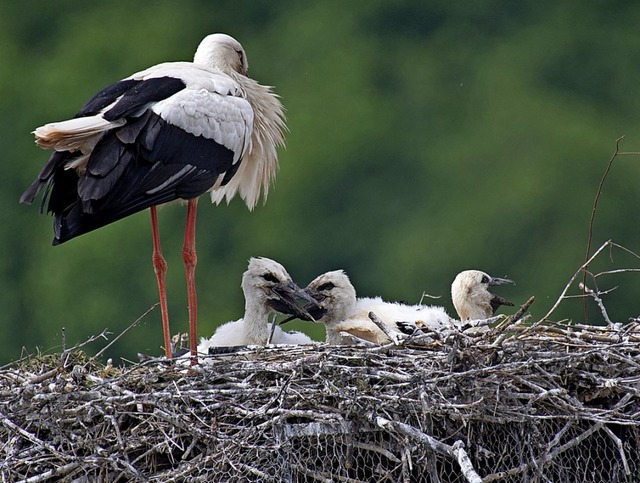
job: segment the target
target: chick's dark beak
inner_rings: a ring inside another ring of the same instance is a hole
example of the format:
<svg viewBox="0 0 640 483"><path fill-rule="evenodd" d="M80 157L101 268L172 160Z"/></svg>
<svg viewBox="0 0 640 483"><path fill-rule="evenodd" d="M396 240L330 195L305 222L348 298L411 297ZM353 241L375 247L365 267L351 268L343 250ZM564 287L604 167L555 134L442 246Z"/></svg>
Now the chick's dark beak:
<svg viewBox="0 0 640 483"><path fill-rule="evenodd" d="M502 297L495 295L494 294L491 300L490 299L490 304L492 308L493 313L495 314L495 313L499 307L503 305L506 306L510 306L510 307L514 306L514 303Z"/></svg>
<svg viewBox="0 0 640 483"><path fill-rule="evenodd" d="M317 303L321 302L327 298L326 295L318 291L311 288L306 288L302 291L304 291L306 295L312 299L315 303Z"/></svg>
<svg viewBox="0 0 640 483"><path fill-rule="evenodd" d="M493 294L492 298L490 302L491 307L494 314L500 306L515 306L512 302L498 295ZM494 286L511 284L515 285L515 282L509 279L503 278L492 277L489 283L490 286Z"/></svg>
<svg viewBox="0 0 640 483"><path fill-rule="evenodd" d="M327 296L321 294L316 291L306 288L302 291L304 294L301 298L308 301L299 313L293 314L281 321L280 326L296 318L305 321L311 321L315 322L319 320L325 315L326 311L320 304Z"/></svg>
<svg viewBox="0 0 640 483"><path fill-rule="evenodd" d="M492 277L489 282L489 285L492 286L506 285L509 284L515 285L514 281L509 279L503 278Z"/></svg>
<svg viewBox="0 0 640 483"><path fill-rule="evenodd" d="M278 284L272 288L272 293L275 297L268 299L268 304L275 310L284 314L288 314L294 316L291 318L300 318L304 320L314 320L313 316L309 313L307 307L313 308L317 307L317 302L312 298L302 289L296 285L293 281L289 281ZM298 301L308 302L303 307Z"/></svg>

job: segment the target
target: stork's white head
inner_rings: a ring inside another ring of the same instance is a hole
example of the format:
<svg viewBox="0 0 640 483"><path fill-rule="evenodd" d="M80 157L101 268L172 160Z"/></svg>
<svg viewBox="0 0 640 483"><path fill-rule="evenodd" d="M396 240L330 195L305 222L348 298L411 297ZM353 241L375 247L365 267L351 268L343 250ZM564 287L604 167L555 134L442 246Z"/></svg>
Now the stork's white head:
<svg viewBox="0 0 640 483"><path fill-rule="evenodd" d="M284 267L276 261L261 257L250 258L247 271L244 272L242 279L242 287L245 297L245 306L247 310L253 306L266 306L273 310L286 313L291 313L302 310L297 303L297 298L311 300L304 291L296 285Z"/></svg>
<svg viewBox="0 0 640 483"><path fill-rule="evenodd" d="M327 324L341 321L347 318L349 314L353 309L356 303L356 292L346 273L342 270L337 270L324 273L315 279L305 288L305 292L317 302L319 307L318 311L310 310L309 311L317 321Z"/></svg>
<svg viewBox="0 0 640 483"><path fill-rule="evenodd" d="M454 280L451 287L451 292L453 304L459 316L461 321L481 319L485 319L493 315L500 305L504 305L513 306L514 304L499 296L492 294L489 290L489 286L509 284L514 284L513 280L492 277L484 272L476 270L467 270L458 274Z"/></svg>
<svg viewBox="0 0 640 483"><path fill-rule="evenodd" d="M194 63L210 67L214 67L226 73L234 72L246 76L249 68L248 61L244 50L241 44L231 36L224 34L219 33L209 35L202 40L198 47L194 56Z"/></svg>

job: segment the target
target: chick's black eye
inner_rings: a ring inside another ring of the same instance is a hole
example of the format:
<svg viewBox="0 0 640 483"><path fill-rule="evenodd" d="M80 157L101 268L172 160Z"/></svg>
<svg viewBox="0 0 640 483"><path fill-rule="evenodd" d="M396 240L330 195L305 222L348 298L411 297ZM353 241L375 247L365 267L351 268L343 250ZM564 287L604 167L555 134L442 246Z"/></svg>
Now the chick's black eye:
<svg viewBox="0 0 640 483"><path fill-rule="evenodd" d="M481 282L481 283L486 284L490 283L488 282L490 281L488 276L484 275L483 276Z"/></svg>
<svg viewBox="0 0 640 483"><path fill-rule="evenodd" d="M329 291L335 288L335 284L331 282L328 282L323 284L318 287L318 291Z"/></svg>
<svg viewBox="0 0 640 483"><path fill-rule="evenodd" d="M278 283L280 282L278 278L274 275L270 273L265 273L267 274L262 275L262 277L265 281L273 283Z"/></svg>

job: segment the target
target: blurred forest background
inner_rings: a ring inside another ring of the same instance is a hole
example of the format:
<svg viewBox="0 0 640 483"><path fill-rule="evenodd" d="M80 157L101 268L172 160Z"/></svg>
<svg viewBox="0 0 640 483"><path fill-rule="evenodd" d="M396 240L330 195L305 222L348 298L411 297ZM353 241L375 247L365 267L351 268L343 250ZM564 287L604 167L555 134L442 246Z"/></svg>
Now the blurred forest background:
<svg viewBox="0 0 640 483"><path fill-rule="evenodd" d="M59 351L63 326L68 347L106 329L116 336L158 300L152 265L149 215L146 211L53 249L52 218L38 214L38 206L18 205L18 197L34 178L49 155L35 146L30 131L43 123L70 118L99 88L159 62L191 59L200 40L209 33L225 32L239 39L248 54L251 76L263 84L274 85L288 111L287 149L280 152L280 171L267 203L250 213L239 199L217 208L204 199L200 204L198 228L200 335L210 335L218 324L241 317L244 304L239 282L250 256L267 256L282 262L302 287L320 272L344 267L360 294L417 303L423 292L440 297L432 302L453 311L448 287L459 270L475 268L517 280L517 287L501 287L498 292L519 305L534 294L533 317L544 316L585 257L588 222L599 181L620 135L624 151L640 151L640 3L633 1L402 1L304 2L259 0L95 2L60 0L53 2L0 2L0 140L3 152L1 183L0 364L34 351ZM638 195L640 156L617 157L605 186L596 216L593 250L609 239L640 253ZM169 267L168 279L172 332L187 331L186 293L181 254L185 209L173 204L160 210L161 235ZM599 289L619 288L604 297L612 320L624 322L640 313L640 274L625 273L599 278ZM161 355L160 313L156 308L105 353L105 357L136 359L136 351ZM619 251L601 255L593 270L640 266L638 259ZM580 298L564 302L553 317L585 321ZM324 339L321 326L296 323L317 340ZM589 323L603 323L599 310L590 303ZM107 343L102 341L87 348L95 353Z"/></svg>

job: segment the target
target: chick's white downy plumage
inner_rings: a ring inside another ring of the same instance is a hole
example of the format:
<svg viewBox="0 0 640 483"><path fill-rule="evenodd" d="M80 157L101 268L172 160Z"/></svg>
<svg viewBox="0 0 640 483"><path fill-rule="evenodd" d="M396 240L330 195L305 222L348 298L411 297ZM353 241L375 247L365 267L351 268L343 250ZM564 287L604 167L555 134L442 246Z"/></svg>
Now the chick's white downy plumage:
<svg viewBox="0 0 640 483"><path fill-rule="evenodd" d="M201 338L197 352L207 354L210 347L249 345L266 345L270 334L271 327L269 323L269 317L273 312L285 310L289 313L303 310L297 303L297 297L309 300L305 293L295 284L283 266L271 259L261 257L250 259L247 271L242 276L242 288L245 299L245 312L243 318L235 321L228 322L220 326L210 338ZM277 344L309 344L313 343L312 339L300 332L287 332L277 326L270 343Z"/></svg>
<svg viewBox="0 0 640 483"><path fill-rule="evenodd" d="M322 274L312 281L304 290L318 302L318 308L308 308L312 316L326 326L326 341L330 344L350 344L352 340L343 336L342 332L373 343L380 344L390 342L389 338L369 317L369 312L373 312L390 329L399 333L404 332L399 323L407 322L420 328L436 330L452 326L452 320L442 307L421 305L410 305L392 302L386 302L379 297L357 299L355 289L344 271L338 270Z"/></svg>
<svg viewBox="0 0 640 483"><path fill-rule="evenodd" d="M461 321L485 319L491 317L501 305L510 306L515 305L504 298L494 294L489 291L489 287L516 283L509 279L493 277L484 272L476 270L466 270L458 274L452 283L451 290L452 301Z"/></svg>

